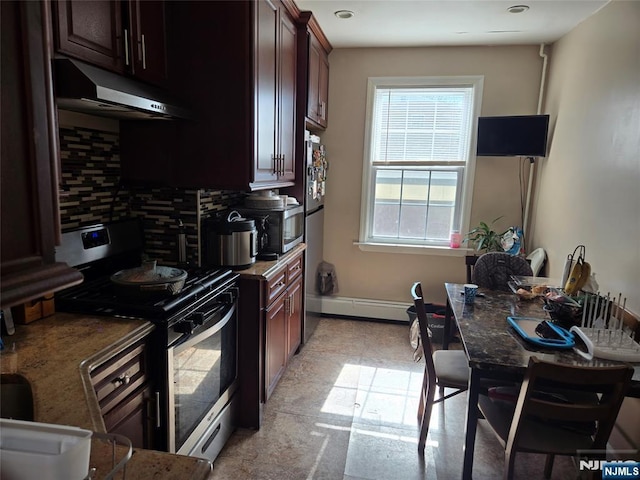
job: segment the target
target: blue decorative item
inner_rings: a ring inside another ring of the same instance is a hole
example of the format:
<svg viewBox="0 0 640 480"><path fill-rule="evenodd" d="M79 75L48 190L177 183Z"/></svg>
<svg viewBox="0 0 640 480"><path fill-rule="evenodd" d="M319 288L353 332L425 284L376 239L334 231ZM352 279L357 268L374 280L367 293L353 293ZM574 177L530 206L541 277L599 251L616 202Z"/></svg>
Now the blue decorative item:
<svg viewBox="0 0 640 480"><path fill-rule="evenodd" d="M521 247L521 242L523 235L523 230L519 227L515 226L509 228L502 236L500 242L505 252L514 255L519 255Z"/></svg>

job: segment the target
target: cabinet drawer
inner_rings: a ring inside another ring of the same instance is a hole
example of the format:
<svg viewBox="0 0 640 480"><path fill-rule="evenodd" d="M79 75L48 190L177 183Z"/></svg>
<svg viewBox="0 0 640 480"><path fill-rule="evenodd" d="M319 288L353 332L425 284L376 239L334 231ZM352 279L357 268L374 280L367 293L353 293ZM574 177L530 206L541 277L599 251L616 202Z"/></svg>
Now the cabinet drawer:
<svg viewBox="0 0 640 480"><path fill-rule="evenodd" d="M109 411L120 402L124 400L127 396L146 382L146 350L144 341L134 344L95 369L91 374L92 383L101 409L103 414Z"/></svg>
<svg viewBox="0 0 640 480"><path fill-rule="evenodd" d="M287 265L287 283L289 284L295 279L302 274L303 268L303 257L304 256L300 255L290 261Z"/></svg>
<svg viewBox="0 0 640 480"><path fill-rule="evenodd" d="M287 284L287 278L288 268L282 268L272 277L266 282L266 292L265 296L266 300L266 306L270 305L281 293L285 291Z"/></svg>

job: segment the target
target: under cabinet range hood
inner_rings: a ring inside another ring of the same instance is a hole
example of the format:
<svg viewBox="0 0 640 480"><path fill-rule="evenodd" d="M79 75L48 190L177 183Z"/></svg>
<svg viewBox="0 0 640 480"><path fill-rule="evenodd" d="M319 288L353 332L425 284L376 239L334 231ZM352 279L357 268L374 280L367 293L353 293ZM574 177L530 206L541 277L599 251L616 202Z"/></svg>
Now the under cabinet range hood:
<svg viewBox="0 0 640 480"><path fill-rule="evenodd" d="M135 120L172 119L190 119L192 115L190 110L172 98L165 92L157 88L118 74L95 67L79 61L66 58L56 58L54 62L56 103L60 109L115 118Z"/></svg>

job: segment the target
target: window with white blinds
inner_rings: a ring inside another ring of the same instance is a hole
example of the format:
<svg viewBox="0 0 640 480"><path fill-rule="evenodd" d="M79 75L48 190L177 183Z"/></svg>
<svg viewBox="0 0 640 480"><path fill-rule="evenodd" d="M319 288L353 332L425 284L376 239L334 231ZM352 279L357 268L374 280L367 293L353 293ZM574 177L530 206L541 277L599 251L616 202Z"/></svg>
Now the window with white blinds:
<svg viewBox="0 0 640 480"><path fill-rule="evenodd" d="M443 246L448 244L451 231L466 228L472 185L474 157L471 153L481 97L482 77L369 78L367 128L368 139L365 149L363 184L363 214L360 243L379 243L408 245Z"/></svg>
<svg viewBox="0 0 640 480"><path fill-rule="evenodd" d="M423 87L407 88L377 88L375 92L375 106L373 128L373 163L450 162L464 162L468 153L471 130L473 91L472 87L447 88L439 87Z"/></svg>

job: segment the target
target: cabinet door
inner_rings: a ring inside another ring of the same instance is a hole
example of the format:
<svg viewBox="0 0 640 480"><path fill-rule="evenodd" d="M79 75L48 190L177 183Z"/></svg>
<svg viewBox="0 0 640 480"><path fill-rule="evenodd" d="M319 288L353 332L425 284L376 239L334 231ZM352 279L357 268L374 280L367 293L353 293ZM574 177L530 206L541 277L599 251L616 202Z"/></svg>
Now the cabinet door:
<svg viewBox="0 0 640 480"><path fill-rule="evenodd" d="M318 77L318 107L319 109L317 119L318 122L321 126L326 127L328 118L327 110L328 106L329 75L329 68L328 55L322 50L319 58Z"/></svg>
<svg viewBox="0 0 640 480"><path fill-rule="evenodd" d="M265 401L269 398L277 383L284 371L287 359L287 313L285 309L285 301L288 295L284 294L277 299L272 305L268 307L266 314L265 329L265 374L264 389Z"/></svg>
<svg viewBox="0 0 640 480"><path fill-rule="evenodd" d="M255 6L255 61L256 81L254 97L255 105L255 115L253 128L255 132L254 173L254 183L272 182L278 179L275 170L276 153L277 105L277 62L278 8L268 0L258 0Z"/></svg>
<svg viewBox="0 0 640 480"><path fill-rule="evenodd" d="M286 12L282 11L280 17L280 41L279 50L280 54L279 71L279 87L278 91L279 109L278 121L279 137L278 150L279 160L278 177L279 181L289 180L295 180L294 156L295 148L296 117L295 113L296 95L296 28Z"/></svg>
<svg viewBox="0 0 640 480"><path fill-rule="evenodd" d="M1 1L1 66L0 70L1 98L1 146L0 163L2 184L0 190L1 221L0 232L1 253L0 306L5 308L37 298L44 294L82 281L82 275L77 271L55 261L55 246L59 232L59 217L57 195L57 129L54 116L55 109L52 96L51 62L49 52L43 49L48 38L43 38L47 2L17 2Z"/></svg>
<svg viewBox="0 0 640 480"><path fill-rule="evenodd" d="M150 406L152 402L152 397L153 393L151 387L148 386L135 392L104 416L105 426L108 433L120 434L130 439L134 448L154 449L156 446L154 442L154 430L153 417Z"/></svg>
<svg viewBox="0 0 640 480"><path fill-rule="evenodd" d="M155 416L159 413L152 410L154 396L151 382L149 378L149 352L147 342L147 338L143 338L124 349L102 364L91 371L91 380L105 424L108 433L118 433L124 435L130 439L134 447L141 448L154 448Z"/></svg>
<svg viewBox="0 0 640 480"><path fill-rule="evenodd" d="M123 73L125 67L123 55L124 51L123 41L121 2L110 0L97 1L65 0L55 2L57 31L56 45L59 52L72 56L104 68Z"/></svg>
<svg viewBox="0 0 640 480"><path fill-rule="evenodd" d="M293 356L301 343L302 317L302 295L303 291L302 286L302 276L300 276L290 285L287 291L288 304L287 311L287 331L288 341L287 346L288 358Z"/></svg>
<svg viewBox="0 0 640 480"><path fill-rule="evenodd" d="M307 107L307 117L312 120L318 121L319 115L319 78L320 59L323 54L321 45L312 33L309 35L308 56L308 84Z"/></svg>
<svg viewBox="0 0 640 480"><path fill-rule="evenodd" d="M139 79L160 85L166 84L167 78L165 4L161 1L136 0L129 2L131 41L132 73Z"/></svg>

